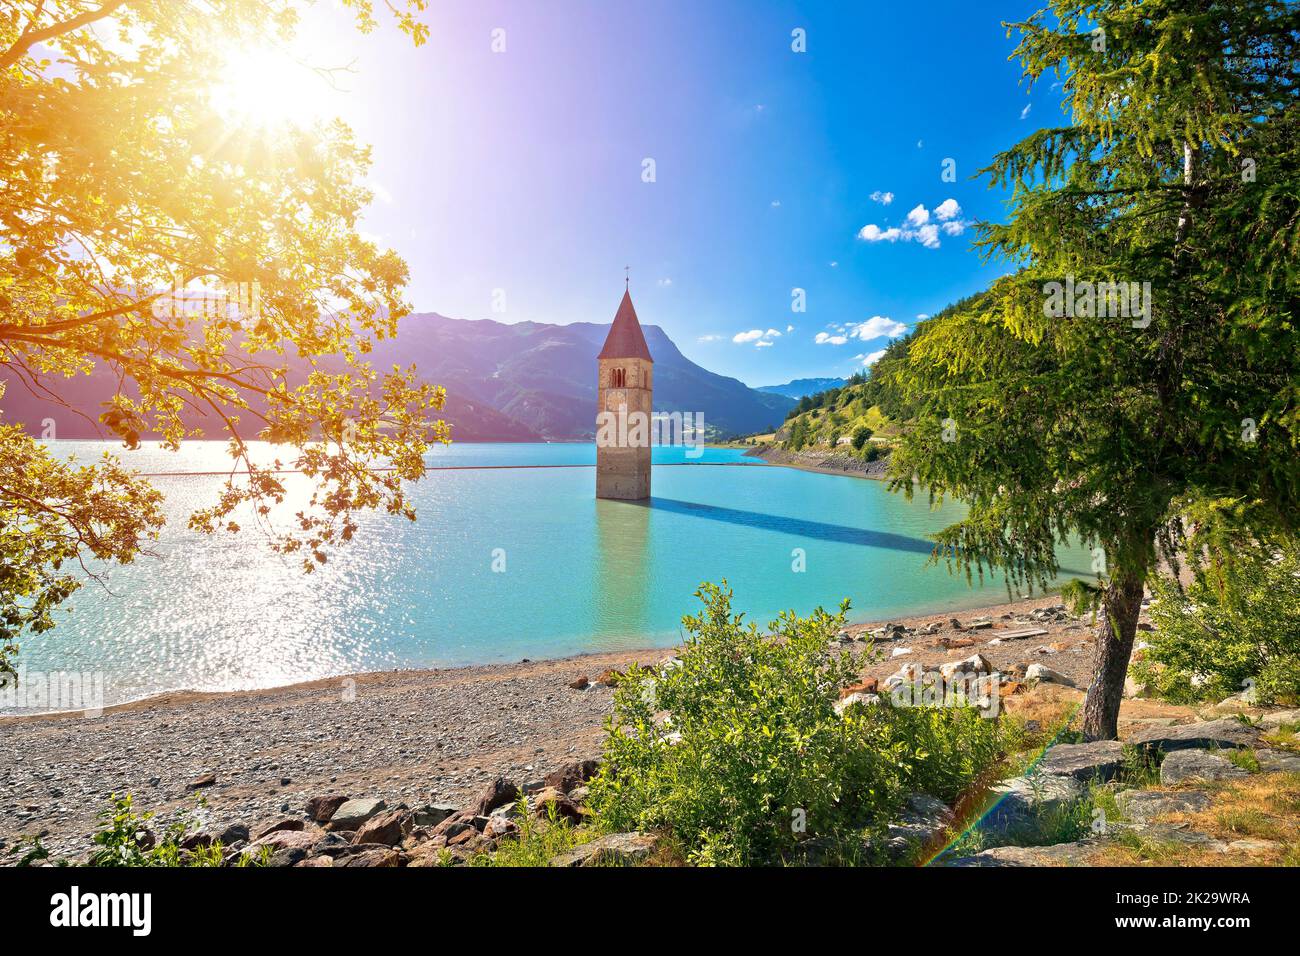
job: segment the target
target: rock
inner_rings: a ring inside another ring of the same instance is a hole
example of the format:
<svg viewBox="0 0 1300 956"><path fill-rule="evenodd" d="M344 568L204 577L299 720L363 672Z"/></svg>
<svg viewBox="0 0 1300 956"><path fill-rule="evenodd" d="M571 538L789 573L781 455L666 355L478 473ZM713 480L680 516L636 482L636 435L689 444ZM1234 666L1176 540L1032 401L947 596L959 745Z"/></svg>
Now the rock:
<svg viewBox="0 0 1300 956"><path fill-rule="evenodd" d="M657 838L650 834L635 832L608 834L560 854L550 860L550 866L562 867L613 865L634 865L646 861L652 854L657 844Z"/></svg>
<svg viewBox="0 0 1300 956"><path fill-rule="evenodd" d="M322 856L333 857L348 852L352 849L352 840L338 833L326 833L311 847L310 852L313 857Z"/></svg>
<svg viewBox="0 0 1300 956"><path fill-rule="evenodd" d="M1214 746L1224 748L1253 747L1259 743L1261 732L1259 728L1231 718L1223 718L1218 720L1163 727L1153 726L1137 731L1128 738L1128 743L1149 749L1169 752L1186 749L1202 749Z"/></svg>
<svg viewBox="0 0 1300 956"><path fill-rule="evenodd" d="M569 763L562 766L548 774L542 780L543 787L553 788L563 793L567 793L575 787L588 781L596 774L600 765L598 760L589 759Z"/></svg>
<svg viewBox="0 0 1300 956"><path fill-rule="evenodd" d="M439 824L434 827L430 833L431 837L449 840L468 830L475 830L476 828L473 822L473 814L467 811L460 811L447 818Z"/></svg>
<svg viewBox="0 0 1300 956"><path fill-rule="evenodd" d="M577 690L586 690L590 685L590 681L586 676L582 676L569 683L569 688Z"/></svg>
<svg viewBox="0 0 1300 956"><path fill-rule="evenodd" d="M256 838L260 840L263 837L278 831L299 831L303 830L305 826L304 821L296 818L288 818L276 822L266 827L257 833Z"/></svg>
<svg viewBox="0 0 1300 956"><path fill-rule="evenodd" d="M1056 744L1049 749L1037 767L1038 773L1056 776L1069 776L1086 783L1092 781L1106 782L1118 774L1123 764L1123 745L1117 741L1097 741L1083 744Z"/></svg>
<svg viewBox="0 0 1300 956"><path fill-rule="evenodd" d="M518 799L519 791L516 785L504 778L498 778L483 791L473 807L473 816L485 816L498 807L504 804L513 802Z"/></svg>
<svg viewBox="0 0 1300 956"><path fill-rule="evenodd" d="M299 868L332 867L335 861L329 856L317 856L315 857L307 857L294 864L294 867Z"/></svg>
<svg viewBox="0 0 1300 956"><path fill-rule="evenodd" d="M335 858L333 865L337 867L360 868L372 868L397 867L401 865L401 856L396 850L386 846L378 846L345 856Z"/></svg>
<svg viewBox="0 0 1300 956"><path fill-rule="evenodd" d="M842 700L856 694L873 694L877 692L879 683L877 679L873 678L868 678L860 683L845 687L840 689L838 696Z"/></svg>
<svg viewBox="0 0 1300 956"><path fill-rule="evenodd" d="M356 830L365 822L386 808L385 802L381 799L350 799L339 806L328 822L329 829L336 831L349 830Z"/></svg>
<svg viewBox="0 0 1300 956"><path fill-rule="evenodd" d="M188 791L192 791L212 786L216 784L217 780L215 773L207 773L193 779L184 787Z"/></svg>
<svg viewBox="0 0 1300 956"><path fill-rule="evenodd" d="M248 841L250 836L249 828L241 824L232 824L221 829L207 828L197 833L192 834L180 843L182 849L192 850L211 846L215 843L219 843L223 847L228 848L235 844Z"/></svg>
<svg viewBox="0 0 1300 956"><path fill-rule="evenodd" d="M1025 681L1036 681L1057 684L1077 689L1078 685L1074 680L1063 674L1040 663L1031 663L1025 670Z"/></svg>
<svg viewBox="0 0 1300 956"><path fill-rule="evenodd" d="M496 840L511 836L519 831L519 825L511 815L503 814L498 812L491 815L483 831L485 837Z"/></svg>
<svg viewBox="0 0 1300 956"><path fill-rule="evenodd" d="M891 860L899 861L915 850L929 844L946 829L953 819L952 811L941 800L926 794L914 793L906 798L903 812L899 819L887 827L886 851Z"/></svg>
<svg viewBox="0 0 1300 956"><path fill-rule="evenodd" d="M1300 773L1300 754L1285 751L1269 749L1257 750L1255 755L1259 762L1261 771L1269 773L1278 772Z"/></svg>
<svg viewBox="0 0 1300 956"><path fill-rule="evenodd" d="M943 649L948 650L961 649L975 646L977 642L971 638L941 638L938 643Z"/></svg>
<svg viewBox="0 0 1300 956"><path fill-rule="evenodd" d="M1168 754L1161 763L1160 776L1162 785L1171 785L1190 780L1203 780L1210 781L1248 776L1247 772L1235 766L1228 760L1208 750L1198 749L1181 749Z"/></svg>
<svg viewBox="0 0 1300 956"><path fill-rule="evenodd" d="M1172 792L1145 790L1120 791L1116 796L1116 801L1122 813L1138 823L1149 823L1159 816L1181 813L1198 813L1208 808L1211 801L1208 792L1196 790Z"/></svg>
<svg viewBox="0 0 1300 956"><path fill-rule="evenodd" d="M353 842L357 844L378 844L389 847L397 845L409 834L413 827L414 817L409 811L395 809L382 812L369 819L358 829Z"/></svg>
<svg viewBox="0 0 1300 956"><path fill-rule="evenodd" d="M605 686L614 687L623 676L622 672L615 669L607 669L597 677L596 683Z"/></svg>
<svg viewBox="0 0 1300 956"><path fill-rule="evenodd" d="M1074 842L1041 847L1002 846L986 850L974 855L949 861L944 865L956 867L1014 867L1086 865L1091 856L1102 845L1096 840L1082 840Z"/></svg>
<svg viewBox="0 0 1300 956"><path fill-rule="evenodd" d="M1268 731L1274 731L1284 726L1300 725L1300 709L1274 711L1263 715L1259 720L1259 726Z"/></svg>
<svg viewBox="0 0 1300 956"><path fill-rule="evenodd" d="M320 836L319 832L277 830L249 844L245 851L256 859L265 847L272 852L267 865L279 867L291 866L307 857L312 848L318 841Z"/></svg>
<svg viewBox="0 0 1300 956"><path fill-rule="evenodd" d="M1148 684L1137 682L1133 677L1126 677L1124 682L1123 697L1127 699L1138 698L1147 696L1150 691Z"/></svg>
<svg viewBox="0 0 1300 956"><path fill-rule="evenodd" d="M436 826L456 812L456 808L442 805L425 805L415 810L414 821L416 826L427 827Z"/></svg>
<svg viewBox="0 0 1300 956"><path fill-rule="evenodd" d="M993 621L987 617L973 619L968 623L967 627L974 630L993 628Z"/></svg>
<svg viewBox="0 0 1300 956"><path fill-rule="evenodd" d="M907 684L915 683L920 680L924 672L922 666L917 663L912 663L903 666L900 670L886 678L882 684L883 690L890 691Z"/></svg>
<svg viewBox="0 0 1300 956"><path fill-rule="evenodd" d="M900 656L904 656L912 653L914 648L908 647L895 647L891 649L890 657L892 658Z"/></svg>
<svg viewBox="0 0 1300 956"><path fill-rule="evenodd" d="M870 706L879 706L882 698L877 694L871 693L855 693L835 702L833 708L837 714L843 715L849 708L855 705Z"/></svg>
<svg viewBox="0 0 1300 956"><path fill-rule="evenodd" d="M989 790L998 801L985 817L985 824L995 829L1005 829L1025 824L1044 814L1061 810L1081 797L1085 791L1085 785L1074 777L1038 774L1003 780Z"/></svg>
<svg viewBox="0 0 1300 956"><path fill-rule="evenodd" d="M346 795L321 795L310 798L306 803L305 812L310 819L320 823L328 822L338 809L349 800Z"/></svg>
<svg viewBox="0 0 1300 956"><path fill-rule="evenodd" d="M1148 824L1134 823L1112 822L1107 827L1112 834L1125 833L1133 835L1149 842L1175 844L1221 852L1225 852L1228 845L1207 834L1192 829L1186 824L1152 823Z"/></svg>
<svg viewBox="0 0 1300 956"><path fill-rule="evenodd" d="M589 797L590 788L585 785L576 787L567 794L571 800L580 805L585 804Z"/></svg>
<svg viewBox="0 0 1300 956"><path fill-rule="evenodd" d="M982 675L992 673L992 666L981 654L975 654L970 657L959 661L946 663L940 666L939 670L940 674L945 681L951 681L958 675Z"/></svg>
<svg viewBox="0 0 1300 956"><path fill-rule="evenodd" d="M547 819L553 812L558 820L566 818L575 822L581 821L583 817L581 810L561 791L553 787L547 787L530 798L530 808L534 815L540 818Z"/></svg>

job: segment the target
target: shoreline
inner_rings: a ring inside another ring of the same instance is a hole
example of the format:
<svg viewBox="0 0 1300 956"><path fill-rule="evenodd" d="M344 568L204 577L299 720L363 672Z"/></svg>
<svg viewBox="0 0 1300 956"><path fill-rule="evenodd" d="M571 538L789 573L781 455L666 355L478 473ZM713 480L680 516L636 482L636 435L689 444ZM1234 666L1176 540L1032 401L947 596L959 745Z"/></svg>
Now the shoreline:
<svg viewBox="0 0 1300 956"><path fill-rule="evenodd" d="M775 445L754 446L745 453L745 457L757 458L773 466L790 468L807 472L883 481L887 480L888 455L869 462L852 454L836 452L832 450L791 452Z"/></svg>
<svg viewBox="0 0 1300 956"><path fill-rule="evenodd" d="M0 761L0 857L22 837L39 835L55 855L77 856L89 849L89 838L111 794L131 794L138 811L153 811L161 821L204 798L200 816L214 822L267 823L301 811L309 798L325 793L382 797L391 803L463 805L495 778L533 780L566 763L599 756L614 692L597 679L607 670L623 670L632 663L654 664L675 654L676 646L504 664L354 674L260 690L168 693L108 707L97 717L75 712L29 714L0 718L9 745ZM1091 662L1091 628L1084 622L1054 615L1031 639L998 641L998 634L1012 634L1034 609L1055 606L1057 598L1042 595L1017 601L894 619L911 629L876 641L877 659L861 660L864 676L884 677L905 662L942 662L980 653L1005 672L1042 660L1069 677L1084 678ZM878 620L850 625L842 648L860 657ZM196 789L194 782L208 774L213 782Z"/></svg>
<svg viewBox="0 0 1300 956"><path fill-rule="evenodd" d="M162 704L182 706L188 703L213 699L247 697L318 689L345 681L363 682L383 678L485 673L538 665L574 665L586 662L626 661L673 653L680 645L673 644L614 650L596 650L554 657L524 658L514 662L497 661L484 663L437 666L417 666L386 670L354 671L263 687L210 690L183 688L156 691L106 705L97 712L102 716ZM855 635L895 621L929 623L933 620L975 612L1004 613L1011 609L1030 608L1038 602L1057 599L1059 589L1054 588L1034 595L988 603L965 604L961 602L910 612L894 617L857 620L850 617L845 629ZM0 729L11 724L63 717L82 719L86 713L85 707L22 713L0 713Z"/></svg>

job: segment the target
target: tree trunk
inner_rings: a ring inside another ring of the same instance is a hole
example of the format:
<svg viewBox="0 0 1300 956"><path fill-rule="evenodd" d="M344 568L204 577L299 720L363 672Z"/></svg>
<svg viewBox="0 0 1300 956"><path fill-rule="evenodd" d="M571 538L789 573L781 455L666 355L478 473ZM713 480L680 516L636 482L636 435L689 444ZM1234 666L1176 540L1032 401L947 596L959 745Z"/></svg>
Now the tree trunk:
<svg viewBox="0 0 1300 956"><path fill-rule="evenodd" d="M1088 741L1117 739L1117 723L1126 675L1135 638L1143 594L1143 577L1131 575L1112 580L1106 587L1099 611L1095 637L1096 643L1093 664L1093 681L1088 690L1084 705L1083 734Z"/></svg>

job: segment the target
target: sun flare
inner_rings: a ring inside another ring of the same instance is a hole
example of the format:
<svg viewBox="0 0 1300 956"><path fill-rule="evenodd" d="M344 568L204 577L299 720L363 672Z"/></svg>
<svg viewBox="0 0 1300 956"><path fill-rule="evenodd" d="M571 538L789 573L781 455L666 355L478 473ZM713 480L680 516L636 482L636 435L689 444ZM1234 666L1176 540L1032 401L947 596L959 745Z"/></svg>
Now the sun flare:
<svg viewBox="0 0 1300 956"><path fill-rule="evenodd" d="M232 122L264 128L308 125L336 111L337 105L333 98L338 93L326 74L276 48L233 48L225 57L221 72L211 91L211 105L221 115Z"/></svg>

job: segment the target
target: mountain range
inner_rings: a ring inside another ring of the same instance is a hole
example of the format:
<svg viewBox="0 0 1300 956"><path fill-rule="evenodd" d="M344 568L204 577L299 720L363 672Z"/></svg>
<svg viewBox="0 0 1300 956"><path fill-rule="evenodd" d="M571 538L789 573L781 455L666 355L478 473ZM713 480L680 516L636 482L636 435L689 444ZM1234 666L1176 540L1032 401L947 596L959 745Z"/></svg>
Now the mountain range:
<svg viewBox="0 0 1300 956"><path fill-rule="evenodd" d="M506 324L490 320L457 320L434 313L416 313L403 318L397 338L377 343L369 358L378 369L415 363L423 379L446 387L447 402L441 416L453 425L452 440L471 441L583 440L595 437L596 357L610 328L609 324L581 323L558 325L530 322ZM654 405L657 412L703 413L707 433L712 439L769 430L779 425L796 402L786 395L753 389L736 379L713 373L686 358L660 327L643 324L645 338L655 362ZM46 381L87 418L70 415L11 379L0 403L4 420L22 422L39 435L43 418L55 418L60 438L107 438L95 425L103 401L111 396L115 378L108 369L98 368L92 375Z"/></svg>
<svg viewBox="0 0 1300 956"><path fill-rule="evenodd" d="M823 392L830 389L843 386L848 380L841 378L806 378L793 380L788 383L780 385L759 386L756 391L781 395L796 400Z"/></svg>

